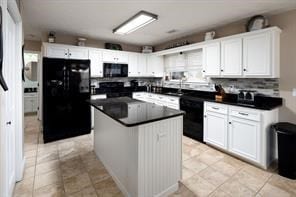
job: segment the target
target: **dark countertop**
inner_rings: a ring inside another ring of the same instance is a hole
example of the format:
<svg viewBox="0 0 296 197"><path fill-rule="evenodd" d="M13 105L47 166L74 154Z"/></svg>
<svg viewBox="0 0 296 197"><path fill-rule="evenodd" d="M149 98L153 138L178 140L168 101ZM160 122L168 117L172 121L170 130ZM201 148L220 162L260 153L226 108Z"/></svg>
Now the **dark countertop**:
<svg viewBox="0 0 296 197"><path fill-rule="evenodd" d="M176 89L174 90L171 88L162 88L164 89L160 92L150 92L152 93L179 97L182 99L189 99L191 100L213 102L217 103L230 105L244 107L255 109L264 110L271 110L276 108L282 106L283 100L282 98L278 97L272 97L260 95L256 95L254 98L254 102L251 104L238 102L237 95L235 94L226 94L226 98L222 101L217 101L215 100L215 96L216 92L198 91L194 91L186 90L188 91L181 90L185 93L182 95L178 95L170 94L175 91L176 93Z"/></svg>
<svg viewBox="0 0 296 197"><path fill-rule="evenodd" d="M214 96L218 93L216 92L205 91L191 90L183 90L181 91L185 94L181 95L173 94L171 93L176 93L178 89L174 88L166 88L162 87L161 91L153 92L150 93L159 94L170 96L173 96L183 98L200 101L214 102L217 103L230 105L250 108L254 109L267 110L271 110L276 108L282 106L283 102L283 99L279 97L273 97L261 95L256 95L255 98L253 105L241 103L237 101L237 95L235 94L227 94L227 97L222 101L216 101ZM124 89L131 92L146 92L146 87L142 86L135 88L129 87ZM97 94L102 93L102 92L97 91Z"/></svg>
<svg viewBox="0 0 296 197"><path fill-rule="evenodd" d="M164 106L160 106L152 103L149 103L137 100L127 97L119 97L115 98L101 99L94 100L90 100L89 103L94 107L110 117L116 121L124 125L125 126L130 127L148 123L161 120L170 118L182 115L184 115L183 111L172 109Z"/></svg>

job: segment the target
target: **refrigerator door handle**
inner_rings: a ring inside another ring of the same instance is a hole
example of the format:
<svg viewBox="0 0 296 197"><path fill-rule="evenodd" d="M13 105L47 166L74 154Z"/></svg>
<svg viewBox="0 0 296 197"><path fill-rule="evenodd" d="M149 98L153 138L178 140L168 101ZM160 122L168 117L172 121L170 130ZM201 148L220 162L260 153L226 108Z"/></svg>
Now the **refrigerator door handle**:
<svg viewBox="0 0 296 197"><path fill-rule="evenodd" d="M3 72L3 47L4 49L3 44L3 17L2 8L0 5L0 84L5 92L6 91L8 90L8 87L4 79Z"/></svg>
<svg viewBox="0 0 296 197"><path fill-rule="evenodd" d="M22 50L22 79L24 83L25 81L25 66L24 53L24 49L25 45L23 43Z"/></svg>

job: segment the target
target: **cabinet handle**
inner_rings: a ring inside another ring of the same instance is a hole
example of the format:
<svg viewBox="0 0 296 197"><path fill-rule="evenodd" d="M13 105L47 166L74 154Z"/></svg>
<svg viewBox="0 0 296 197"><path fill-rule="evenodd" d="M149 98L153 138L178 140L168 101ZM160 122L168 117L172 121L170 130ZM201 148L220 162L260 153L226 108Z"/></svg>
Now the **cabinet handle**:
<svg viewBox="0 0 296 197"><path fill-rule="evenodd" d="M212 107L212 109L219 110L219 108L217 107Z"/></svg>
<svg viewBox="0 0 296 197"><path fill-rule="evenodd" d="M6 122L6 125L11 125L11 121L7 121L9 122Z"/></svg>
<svg viewBox="0 0 296 197"><path fill-rule="evenodd" d="M221 68L221 72L224 72L223 68L222 70Z"/></svg>
<svg viewBox="0 0 296 197"><path fill-rule="evenodd" d="M246 72L247 70L248 69L244 68L243 71Z"/></svg>
<svg viewBox="0 0 296 197"><path fill-rule="evenodd" d="M229 122L229 124L232 124L232 122Z"/></svg>
<svg viewBox="0 0 296 197"><path fill-rule="evenodd" d="M239 112L240 115L248 116L248 114L247 113Z"/></svg>
<svg viewBox="0 0 296 197"><path fill-rule="evenodd" d="M204 115L204 119L205 118L208 116Z"/></svg>
<svg viewBox="0 0 296 197"><path fill-rule="evenodd" d="M204 73L205 73L205 70L201 71Z"/></svg>
<svg viewBox="0 0 296 197"><path fill-rule="evenodd" d="M69 54L65 53L65 57L66 56Z"/></svg>

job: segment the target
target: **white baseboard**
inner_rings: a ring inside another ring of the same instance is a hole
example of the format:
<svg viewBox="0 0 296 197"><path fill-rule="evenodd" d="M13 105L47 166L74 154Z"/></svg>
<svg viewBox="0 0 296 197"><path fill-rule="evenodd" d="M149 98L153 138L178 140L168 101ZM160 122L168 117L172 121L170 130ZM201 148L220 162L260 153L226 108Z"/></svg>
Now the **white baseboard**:
<svg viewBox="0 0 296 197"><path fill-rule="evenodd" d="M106 161L96 153L96 154L98 158L103 164L106 169L111 176L118 187L121 191L125 197L131 197L131 196L128 192L125 187L116 176L112 170L106 163L107 162L103 162Z"/></svg>
<svg viewBox="0 0 296 197"><path fill-rule="evenodd" d="M179 187L179 183L177 183L173 185L160 193L155 195L154 197L166 197L173 193L177 191Z"/></svg>
<svg viewBox="0 0 296 197"><path fill-rule="evenodd" d="M24 157L23 160L19 163L21 164L15 164L20 166L18 168L16 171L16 175L15 179L16 177L16 182L21 181L23 178L25 165L25 161L26 161Z"/></svg>

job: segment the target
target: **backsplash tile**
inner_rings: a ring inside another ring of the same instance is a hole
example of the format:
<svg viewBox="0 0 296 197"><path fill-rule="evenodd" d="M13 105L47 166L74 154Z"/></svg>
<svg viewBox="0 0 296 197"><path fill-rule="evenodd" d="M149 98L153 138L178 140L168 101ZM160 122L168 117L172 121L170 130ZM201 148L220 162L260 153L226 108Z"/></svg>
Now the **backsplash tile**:
<svg viewBox="0 0 296 197"><path fill-rule="evenodd" d="M195 83L183 82L182 85L182 89L200 90L205 91L215 91L214 85L217 84L221 84L227 93L238 93L238 91L242 89L253 90L257 91L259 93L270 96L279 96L279 79L252 79L248 78L242 79L210 78L207 83ZM164 81L163 84L164 87L174 88L178 88L180 87L180 83L176 81Z"/></svg>
<svg viewBox="0 0 296 197"><path fill-rule="evenodd" d="M144 86L148 84L150 84L154 86L161 86L162 84L162 78L134 78L128 77L130 78L125 77L123 78L92 78L91 81L91 85L96 85L94 86L99 87L99 82L124 82L125 84L125 86L130 86L130 81L133 80L138 80L139 84L139 86Z"/></svg>
<svg viewBox="0 0 296 197"><path fill-rule="evenodd" d="M212 78L207 80L208 81L204 83L190 82L186 82L186 81L182 83L182 89L194 90L209 91L215 91L214 84L221 84L227 93L238 93L238 91L242 89L253 90L257 91L259 93L269 96L274 96L279 97L279 79L256 79L246 78L242 79L218 78ZM97 87L99 82L124 82L125 86L129 86L131 80L138 80L140 86L144 86L148 84L155 86L161 86L171 88L180 88L180 81L163 81L162 78L134 78L97 78L91 79L91 84Z"/></svg>

